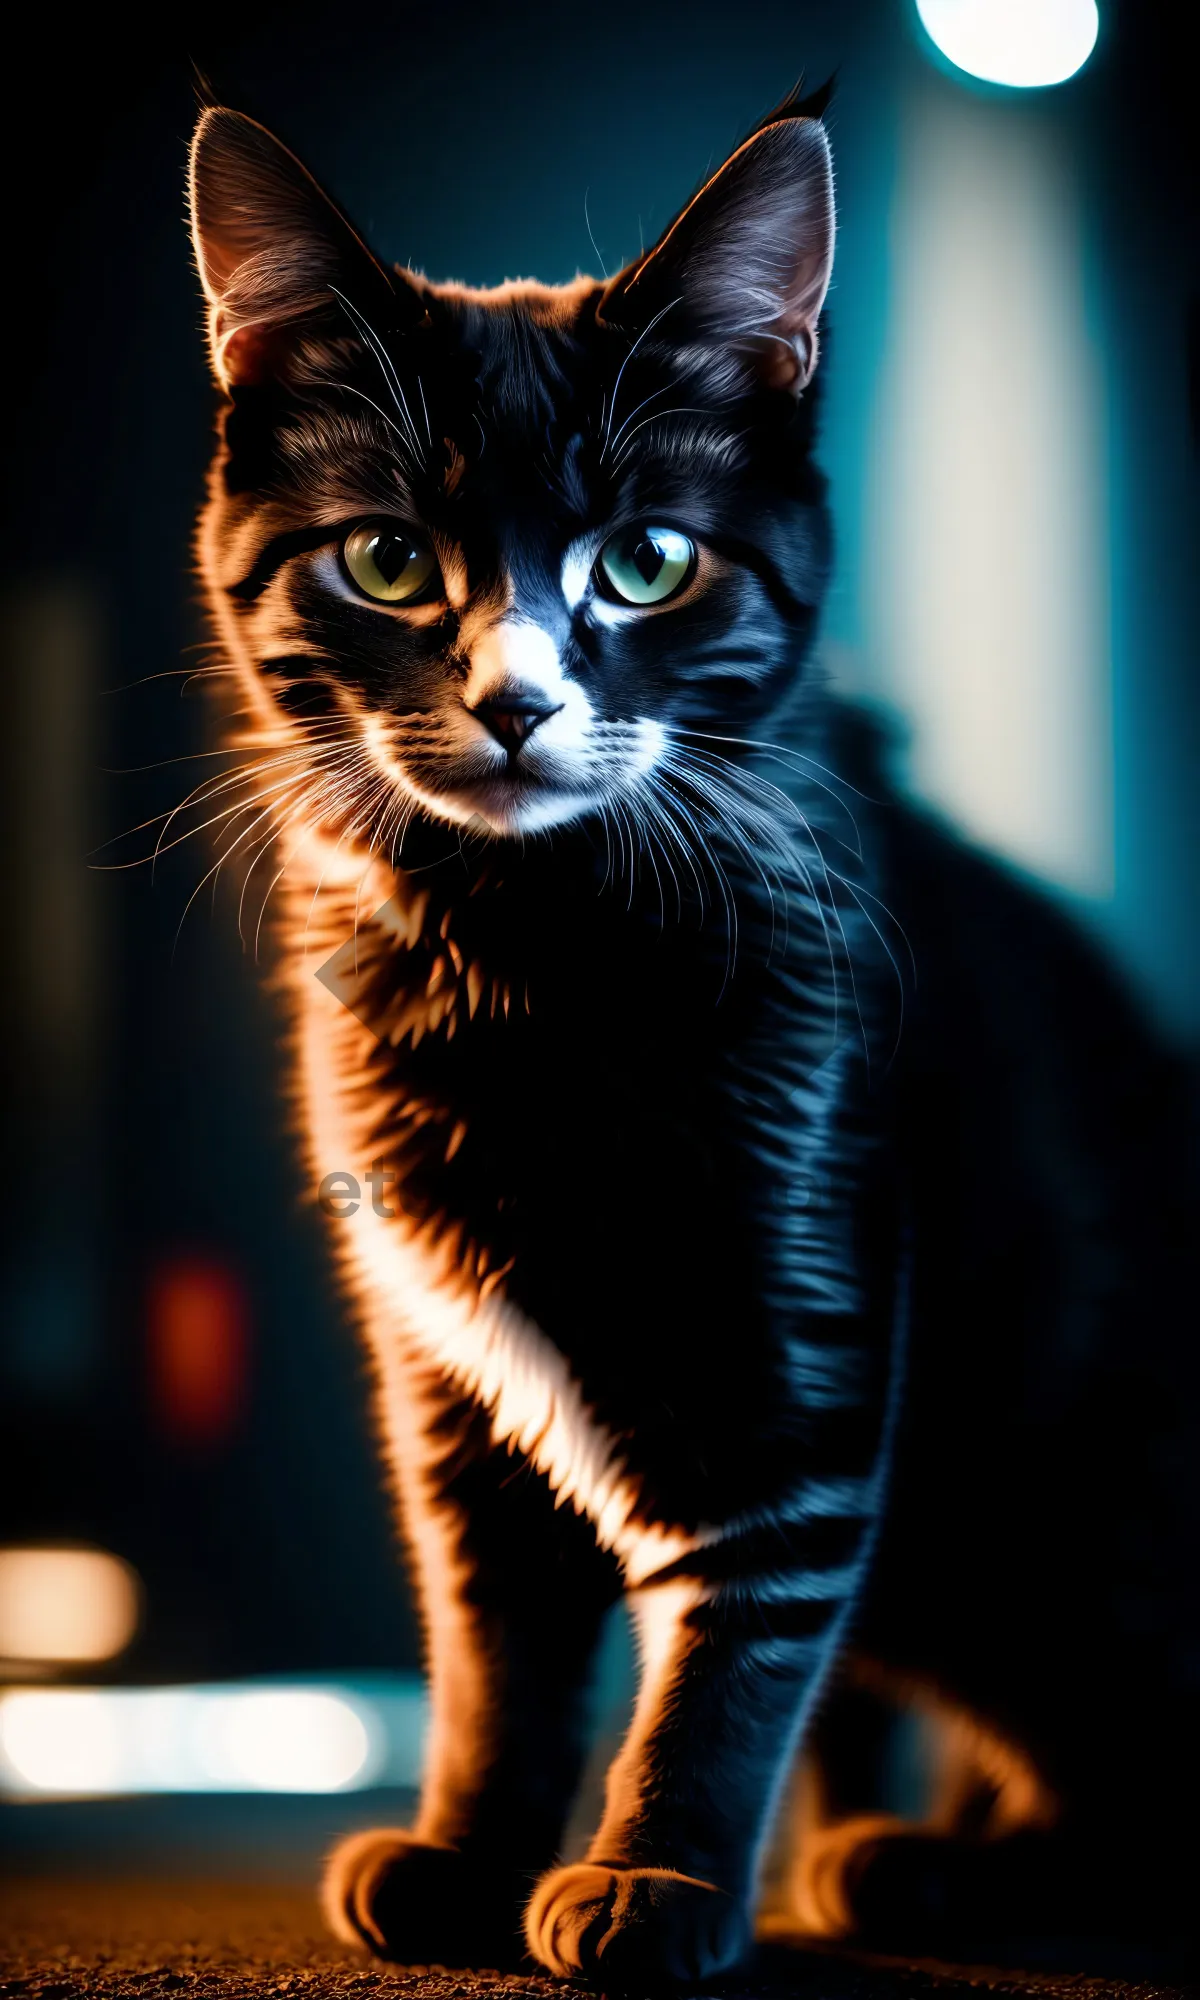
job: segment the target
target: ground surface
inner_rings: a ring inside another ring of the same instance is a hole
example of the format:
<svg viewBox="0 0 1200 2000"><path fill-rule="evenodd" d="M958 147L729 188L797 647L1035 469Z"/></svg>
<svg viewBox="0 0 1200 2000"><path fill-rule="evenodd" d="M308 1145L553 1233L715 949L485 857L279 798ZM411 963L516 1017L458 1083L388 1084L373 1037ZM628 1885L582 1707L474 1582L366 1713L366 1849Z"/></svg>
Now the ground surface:
<svg viewBox="0 0 1200 2000"><path fill-rule="evenodd" d="M310 1893L295 1887L34 1879L0 1884L0 2000L69 2000L85 1995L111 2000L155 2000L168 1994L183 2000L250 2000L250 1996L279 1995L301 2000L577 2000L576 1989L549 1979L386 1968L340 1947L323 1934ZM750 1970L713 1988L728 2000L967 2000L967 1996L1039 1996L1052 2000L1176 2000L1185 1988L1144 1981L1123 1984L1091 1977L1028 1977L991 1970L907 1966L772 1947Z"/></svg>

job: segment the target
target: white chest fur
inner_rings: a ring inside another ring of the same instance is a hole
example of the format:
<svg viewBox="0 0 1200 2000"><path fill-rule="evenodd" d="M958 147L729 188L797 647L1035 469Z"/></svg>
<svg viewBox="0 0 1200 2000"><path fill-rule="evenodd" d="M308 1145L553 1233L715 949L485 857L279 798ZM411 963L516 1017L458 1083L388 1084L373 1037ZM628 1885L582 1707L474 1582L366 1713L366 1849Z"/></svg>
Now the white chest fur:
<svg viewBox="0 0 1200 2000"><path fill-rule="evenodd" d="M549 1481L560 1504L571 1504L591 1519L600 1543L618 1555L631 1586L643 1582L657 1570L697 1547L705 1535L643 1518L639 1488L625 1464L617 1439L592 1413L562 1351L506 1297L496 1277L480 1283L456 1265L451 1248L431 1230L417 1233L401 1212L385 1217L366 1199L336 1223L339 1260L363 1308L363 1320L385 1382L397 1379L388 1351L398 1341L412 1344L487 1411L494 1438L526 1457ZM357 1161L358 1124L334 1078L348 1038L362 1031L330 995L312 995L303 1037L310 1160L319 1176Z"/></svg>

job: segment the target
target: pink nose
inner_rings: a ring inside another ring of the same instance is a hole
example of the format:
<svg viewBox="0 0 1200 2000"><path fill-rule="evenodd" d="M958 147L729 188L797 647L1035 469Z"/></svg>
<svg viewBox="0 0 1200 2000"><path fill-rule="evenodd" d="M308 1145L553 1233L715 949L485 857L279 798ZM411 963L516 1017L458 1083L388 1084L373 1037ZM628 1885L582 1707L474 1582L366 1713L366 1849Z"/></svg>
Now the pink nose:
<svg viewBox="0 0 1200 2000"><path fill-rule="evenodd" d="M515 758L528 738L539 725L561 710L562 704L552 705L531 696L499 696L481 701L471 712L505 748L511 758Z"/></svg>

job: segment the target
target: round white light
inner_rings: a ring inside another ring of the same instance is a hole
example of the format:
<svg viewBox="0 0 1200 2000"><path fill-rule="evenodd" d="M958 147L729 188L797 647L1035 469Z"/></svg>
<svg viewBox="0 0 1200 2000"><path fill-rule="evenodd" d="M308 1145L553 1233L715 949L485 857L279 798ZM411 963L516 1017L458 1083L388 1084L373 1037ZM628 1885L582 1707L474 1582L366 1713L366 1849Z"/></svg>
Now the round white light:
<svg viewBox="0 0 1200 2000"><path fill-rule="evenodd" d="M1079 70L1092 53L1100 26L1096 0L916 0L918 15L931 39L954 66L982 79L1017 88L1045 87L1062 83Z"/></svg>
<svg viewBox="0 0 1200 2000"><path fill-rule="evenodd" d="M56 1794L105 1794L119 1789L122 1775L122 1746L118 1721L106 1693L77 1690L23 1690L6 1695L0 1703L0 1754L21 1785L37 1792Z"/></svg>
<svg viewBox="0 0 1200 2000"><path fill-rule="evenodd" d="M235 1789L323 1793L350 1787L361 1778L373 1748L363 1718L349 1702L331 1692L296 1689L241 1692L209 1699L196 1741L211 1782Z"/></svg>

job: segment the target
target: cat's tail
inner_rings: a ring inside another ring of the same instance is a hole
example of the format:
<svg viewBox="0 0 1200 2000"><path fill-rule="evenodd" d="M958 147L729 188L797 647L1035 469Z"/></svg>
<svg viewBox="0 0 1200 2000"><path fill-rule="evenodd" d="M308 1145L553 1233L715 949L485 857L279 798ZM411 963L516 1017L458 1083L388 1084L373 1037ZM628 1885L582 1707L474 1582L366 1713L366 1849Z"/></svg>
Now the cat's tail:
<svg viewBox="0 0 1200 2000"><path fill-rule="evenodd" d="M774 1852L768 1863L761 1919L764 1934L841 1940L868 1929L881 1873L892 1872L902 1853L912 1873L948 1848L990 1846L1052 1831L1058 1817L1057 1801L1028 1756L981 1719L924 1686L894 1680L868 1663L854 1661L830 1699L797 1768Z"/></svg>

